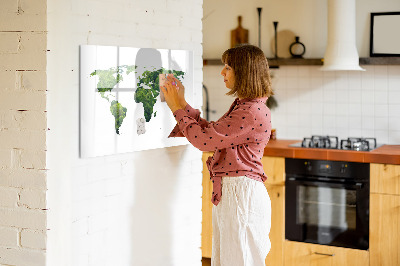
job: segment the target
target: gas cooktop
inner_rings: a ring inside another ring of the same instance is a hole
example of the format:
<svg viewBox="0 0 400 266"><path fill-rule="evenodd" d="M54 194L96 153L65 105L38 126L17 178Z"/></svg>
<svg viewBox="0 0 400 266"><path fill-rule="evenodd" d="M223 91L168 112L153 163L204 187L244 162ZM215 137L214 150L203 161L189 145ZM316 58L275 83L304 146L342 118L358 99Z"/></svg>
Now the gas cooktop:
<svg viewBox="0 0 400 266"><path fill-rule="evenodd" d="M311 148L338 149L343 150L370 151L382 145L377 145L376 138L350 137L346 139L342 139L339 143L339 138L336 136L322 136L314 135L310 137L305 137L302 142L295 143L288 146L294 147Z"/></svg>

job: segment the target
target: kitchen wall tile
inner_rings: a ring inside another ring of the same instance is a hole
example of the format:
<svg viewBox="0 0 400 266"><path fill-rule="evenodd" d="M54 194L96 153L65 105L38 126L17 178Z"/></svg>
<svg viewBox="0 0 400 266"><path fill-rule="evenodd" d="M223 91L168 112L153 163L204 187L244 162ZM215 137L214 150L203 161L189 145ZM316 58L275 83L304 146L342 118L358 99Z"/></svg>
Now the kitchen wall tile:
<svg viewBox="0 0 400 266"><path fill-rule="evenodd" d="M349 105L345 103L336 103L336 114L339 116L347 116L349 112Z"/></svg>
<svg viewBox="0 0 400 266"><path fill-rule="evenodd" d="M336 119L336 127L339 129L346 129L347 131L348 125L349 127L348 122L349 120L347 116L337 116Z"/></svg>
<svg viewBox="0 0 400 266"><path fill-rule="evenodd" d="M387 78L388 70L388 66L386 65L377 65L375 66L374 67L374 75L375 79L378 78L385 78L385 79Z"/></svg>
<svg viewBox="0 0 400 266"><path fill-rule="evenodd" d="M400 104L389 104L388 107L388 113L389 117L400 117Z"/></svg>
<svg viewBox="0 0 400 266"><path fill-rule="evenodd" d="M296 66L287 66L286 68L285 77L297 77L298 75L298 67Z"/></svg>
<svg viewBox="0 0 400 266"><path fill-rule="evenodd" d="M307 136L300 134L300 127L302 132L312 132L309 134L326 134L333 135L336 131L339 135L348 132L348 136L360 136L364 133L377 134L390 144L396 138L384 133L385 129L389 132L389 125L400 122L391 118L400 118L400 66L378 66L368 65L365 72L357 71L344 71L332 72L320 71L318 66L282 66L278 69L271 70L275 75L273 82L276 97L279 107L272 112L274 127L278 130L280 138L290 138L300 139ZM219 106L224 102L225 92L221 90L221 95L215 103L211 102L209 106ZM390 130L396 132L400 131L397 126L391 126ZM309 127L308 131L304 129L305 125ZM385 121L389 124L385 127ZM229 101L228 108L231 102Z"/></svg>
<svg viewBox="0 0 400 266"><path fill-rule="evenodd" d="M336 107L335 103L325 103L323 107L323 112L324 116L329 115L335 115L336 113Z"/></svg>
<svg viewBox="0 0 400 266"><path fill-rule="evenodd" d="M352 115L348 116L349 129L361 129L362 127L362 121L359 116L355 116Z"/></svg>
<svg viewBox="0 0 400 266"><path fill-rule="evenodd" d="M310 83L311 85L310 79L309 77L301 76L299 76L298 79L298 88L310 89Z"/></svg>
<svg viewBox="0 0 400 266"><path fill-rule="evenodd" d="M379 77L374 79L374 87L375 91L387 91L388 87L388 81L387 77L385 78Z"/></svg>
<svg viewBox="0 0 400 266"><path fill-rule="evenodd" d="M391 90L388 91L388 103L391 104L400 104L400 87L399 89L395 91Z"/></svg>
<svg viewBox="0 0 400 266"><path fill-rule="evenodd" d="M372 104L362 104L361 109L363 118L365 116L374 116L374 105Z"/></svg>
<svg viewBox="0 0 400 266"><path fill-rule="evenodd" d="M361 103L362 99L362 90L349 90L348 93L348 98L350 103Z"/></svg>
<svg viewBox="0 0 400 266"><path fill-rule="evenodd" d="M287 77L286 80L286 87L289 89L294 89L299 87L298 84L298 77Z"/></svg>
<svg viewBox="0 0 400 266"><path fill-rule="evenodd" d="M375 121L374 126L376 130L384 130L388 131L389 127L389 118L387 117L375 117Z"/></svg>
<svg viewBox="0 0 400 266"><path fill-rule="evenodd" d="M374 91L372 90L367 90L363 89L361 92L362 103L364 104L367 103L374 103Z"/></svg>
<svg viewBox="0 0 400 266"><path fill-rule="evenodd" d="M324 82L323 77L311 77L310 82L310 86L314 91L319 89L323 86Z"/></svg>
<svg viewBox="0 0 400 266"><path fill-rule="evenodd" d="M323 124L323 128L326 130L329 130L333 128L335 129L336 121L337 117L334 115L324 115ZM327 133L331 134L330 131L327 131L326 135Z"/></svg>
<svg viewBox="0 0 400 266"><path fill-rule="evenodd" d="M373 130L375 125L375 120L373 116L363 116L362 119L362 127L363 131L364 129Z"/></svg>
<svg viewBox="0 0 400 266"><path fill-rule="evenodd" d="M330 102L333 103L336 101L336 94L335 87L330 84L325 84L323 88L323 101L326 103Z"/></svg>
<svg viewBox="0 0 400 266"><path fill-rule="evenodd" d="M389 117L389 130L392 131L400 131L400 117Z"/></svg>
<svg viewBox="0 0 400 266"><path fill-rule="evenodd" d="M341 71L336 74L336 85L335 85L338 90L347 90L349 85L348 71Z"/></svg>
<svg viewBox="0 0 400 266"><path fill-rule="evenodd" d="M321 77L321 79L324 75L324 71L321 71L320 68L322 67L318 66L312 66L308 67L310 70L310 74L311 78L317 77Z"/></svg>
<svg viewBox="0 0 400 266"><path fill-rule="evenodd" d="M400 142L400 130L396 131L389 131L389 138L387 143L399 144Z"/></svg>
<svg viewBox="0 0 400 266"><path fill-rule="evenodd" d="M348 137L358 137L362 136L362 132L361 128L349 128L349 132Z"/></svg>
<svg viewBox="0 0 400 266"><path fill-rule="evenodd" d="M334 72L336 71L320 71L323 73L323 77L326 78L335 78L336 73Z"/></svg>
<svg viewBox="0 0 400 266"><path fill-rule="evenodd" d="M343 103L348 104L350 102L349 95L349 91L347 90L343 90L339 89L341 90L337 90L336 95L336 103Z"/></svg>
<svg viewBox="0 0 400 266"><path fill-rule="evenodd" d="M395 77L400 77L400 65L396 65L388 67L388 71L387 72L390 80L390 77L394 76Z"/></svg>
<svg viewBox="0 0 400 266"><path fill-rule="evenodd" d="M349 136L349 129L347 128L337 128L336 133L337 138L338 136L339 141L338 145L340 146L340 140L343 139L347 139Z"/></svg>
<svg viewBox="0 0 400 266"><path fill-rule="evenodd" d="M348 84L349 90L361 90L361 72L359 71L349 71L348 74Z"/></svg>
<svg viewBox="0 0 400 266"><path fill-rule="evenodd" d="M384 144L388 143L389 139L389 137L388 130L375 130L375 134L374 136L377 140L377 144L380 145L380 144Z"/></svg>
<svg viewBox="0 0 400 266"><path fill-rule="evenodd" d="M388 94L387 90L383 91L376 91L375 89L374 96L374 100L375 104L384 104L388 102Z"/></svg>
<svg viewBox="0 0 400 266"><path fill-rule="evenodd" d="M398 75L393 75L389 76L388 81L388 89L393 91L397 91L400 90L400 74L396 74Z"/></svg>
<svg viewBox="0 0 400 266"><path fill-rule="evenodd" d="M361 116L362 110L362 105L359 103L353 103L349 104L349 115L354 116Z"/></svg>
<svg viewBox="0 0 400 266"><path fill-rule="evenodd" d="M362 90L373 90L374 88L374 79L373 75L368 75L363 73L362 76L361 82L361 86Z"/></svg>
<svg viewBox="0 0 400 266"><path fill-rule="evenodd" d="M311 75L312 68L308 67L298 67L297 74L298 77L301 77L309 79Z"/></svg>
<svg viewBox="0 0 400 266"><path fill-rule="evenodd" d="M375 134L374 130L370 129L362 129L362 131L360 137L368 138L372 138L376 135Z"/></svg>
<svg viewBox="0 0 400 266"><path fill-rule="evenodd" d="M384 104L375 104L374 108L375 113L375 117L387 117L389 113L388 110L390 105Z"/></svg>

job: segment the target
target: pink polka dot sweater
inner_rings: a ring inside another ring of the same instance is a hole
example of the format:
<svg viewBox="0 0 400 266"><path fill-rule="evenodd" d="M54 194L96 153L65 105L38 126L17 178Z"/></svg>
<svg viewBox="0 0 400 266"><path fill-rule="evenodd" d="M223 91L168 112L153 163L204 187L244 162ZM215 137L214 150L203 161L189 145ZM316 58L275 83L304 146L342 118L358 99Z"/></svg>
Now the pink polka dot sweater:
<svg viewBox="0 0 400 266"><path fill-rule="evenodd" d="M178 123L172 131L169 137L186 137L192 145L202 151L214 151L214 155L208 158L207 163L213 185L213 193L211 201L214 205L218 205L221 199L221 181L224 176L245 176L263 182L267 179L261 163L263 155L264 149L270 139L271 121L270 111L266 105L267 97L263 98L235 100L228 111L217 122L209 122L200 117L200 111L188 105L184 109L180 109L174 112L174 116Z"/></svg>

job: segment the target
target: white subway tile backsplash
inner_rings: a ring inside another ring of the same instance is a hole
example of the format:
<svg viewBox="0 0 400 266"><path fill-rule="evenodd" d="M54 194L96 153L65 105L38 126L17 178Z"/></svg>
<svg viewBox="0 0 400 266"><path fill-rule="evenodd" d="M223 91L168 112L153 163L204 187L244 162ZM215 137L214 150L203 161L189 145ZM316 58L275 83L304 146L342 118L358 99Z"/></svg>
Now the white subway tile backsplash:
<svg viewBox="0 0 400 266"><path fill-rule="evenodd" d="M398 90L394 91L389 90L388 93L388 103L391 104L400 104L400 87Z"/></svg>
<svg viewBox="0 0 400 266"><path fill-rule="evenodd" d="M376 104L384 104L388 102L388 94L387 90L383 91L384 90L380 91L375 90L374 96L374 100Z"/></svg>
<svg viewBox="0 0 400 266"><path fill-rule="evenodd" d="M389 117L389 130L392 131L400 131L400 117Z"/></svg>
<svg viewBox="0 0 400 266"><path fill-rule="evenodd" d="M387 143L391 143L396 144L400 143L400 130L396 131L389 131L389 138Z"/></svg>
<svg viewBox="0 0 400 266"><path fill-rule="evenodd" d="M388 66L386 65L377 65L375 66L374 67L374 77L377 78L383 78L387 79L388 70Z"/></svg>
<svg viewBox="0 0 400 266"><path fill-rule="evenodd" d="M388 107L388 113L389 117L400 117L400 104L389 104Z"/></svg>
<svg viewBox="0 0 400 266"><path fill-rule="evenodd" d="M375 130L375 135L373 136L377 139L377 143L378 145L383 144L387 144L389 141L388 132L387 128L386 130Z"/></svg>
<svg viewBox="0 0 400 266"><path fill-rule="evenodd" d="M400 129L393 123L400 123L397 119L400 117L400 66L382 66L366 65L366 72L356 71L346 71L332 72L320 71L318 66L282 66L278 69L271 70L275 76L273 83L278 106L272 113L273 128L277 128L279 138L291 138L300 139L307 136L300 133L309 132L313 134L327 134L331 135L338 134L340 138L365 136L374 137L381 137L383 142L390 144L398 144L400 140L394 141L400 137L393 136L393 132L398 133ZM224 102L230 100L221 96L214 104L220 105ZM223 114L224 109L218 111L217 118ZM204 77L205 81L213 78L205 74ZM207 73L207 66L203 73ZM210 105L216 100L212 99Z"/></svg>
<svg viewBox="0 0 400 266"><path fill-rule="evenodd" d="M372 104L362 104L362 117L369 116L374 116L374 105Z"/></svg>
<svg viewBox="0 0 400 266"><path fill-rule="evenodd" d="M388 106L389 106L391 105L383 104L377 104L373 107L375 107L375 117L387 117L389 113L388 110Z"/></svg>
<svg viewBox="0 0 400 266"><path fill-rule="evenodd" d="M362 92L361 95L362 102L363 104L374 103L374 91L372 90L366 90L364 89L360 92Z"/></svg>
<svg viewBox="0 0 400 266"><path fill-rule="evenodd" d="M375 91L387 91L388 87L388 81L387 77L376 77L374 80L374 87Z"/></svg>

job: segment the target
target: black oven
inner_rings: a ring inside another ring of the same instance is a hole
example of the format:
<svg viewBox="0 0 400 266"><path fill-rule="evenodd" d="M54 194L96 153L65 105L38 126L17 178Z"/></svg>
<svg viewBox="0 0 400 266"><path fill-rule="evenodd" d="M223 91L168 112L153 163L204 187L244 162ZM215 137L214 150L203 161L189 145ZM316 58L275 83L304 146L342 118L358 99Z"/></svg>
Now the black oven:
<svg viewBox="0 0 400 266"><path fill-rule="evenodd" d="M343 247L367 250L369 246L369 163L296 159L287 158L285 162L286 175L285 228L285 236L288 240Z"/></svg>

